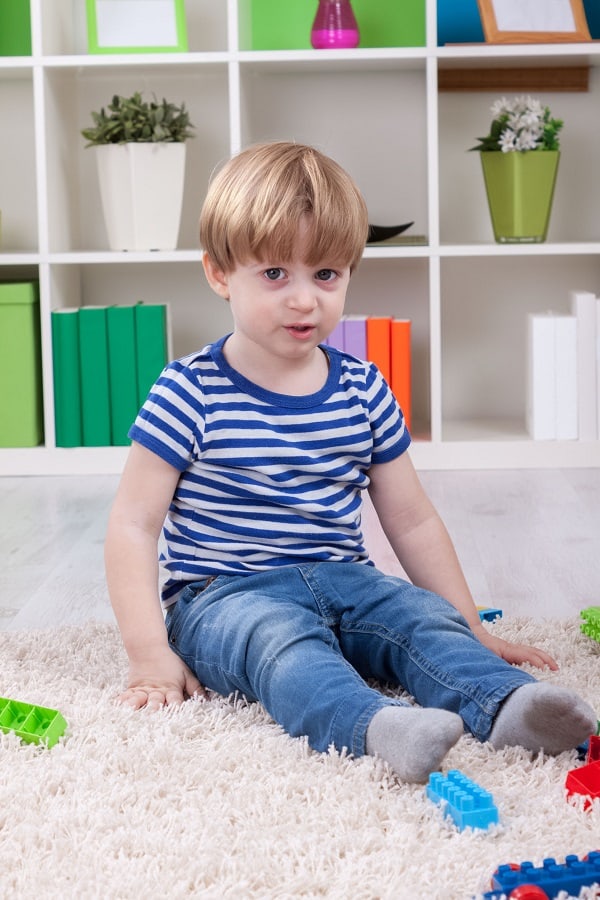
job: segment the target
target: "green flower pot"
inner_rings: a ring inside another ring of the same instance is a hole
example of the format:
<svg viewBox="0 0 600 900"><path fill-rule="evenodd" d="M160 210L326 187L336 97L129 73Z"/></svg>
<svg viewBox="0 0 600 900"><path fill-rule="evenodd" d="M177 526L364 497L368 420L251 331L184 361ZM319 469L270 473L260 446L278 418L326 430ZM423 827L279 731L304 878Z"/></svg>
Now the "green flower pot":
<svg viewBox="0 0 600 900"><path fill-rule="evenodd" d="M537 151L513 152L489 151L480 153L488 201L495 240L500 243L525 242L536 243L545 242L549 222L560 151Z"/></svg>

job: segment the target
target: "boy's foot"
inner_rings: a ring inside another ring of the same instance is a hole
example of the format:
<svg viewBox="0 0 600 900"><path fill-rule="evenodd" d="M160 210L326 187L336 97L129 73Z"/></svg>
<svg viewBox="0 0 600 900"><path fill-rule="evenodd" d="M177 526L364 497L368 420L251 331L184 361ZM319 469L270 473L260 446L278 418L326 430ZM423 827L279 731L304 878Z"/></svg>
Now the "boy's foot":
<svg viewBox="0 0 600 900"><path fill-rule="evenodd" d="M564 687L544 682L534 682L518 688L505 700L496 716L489 740L496 749L517 745L534 752L544 751L552 756L576 747L596 731L597 724L595 711L574 692Z"/></svg>
<svg viewBox="0 0 600 900"><path fill-rule="evenodd" d="M463 722L459 715L443 710L390 705L379 710L369 724L366 735L366 754L378 756L389 764L401 780L411 783L426 783L430 774L439 769L445 756L463 734Z"/></svg>

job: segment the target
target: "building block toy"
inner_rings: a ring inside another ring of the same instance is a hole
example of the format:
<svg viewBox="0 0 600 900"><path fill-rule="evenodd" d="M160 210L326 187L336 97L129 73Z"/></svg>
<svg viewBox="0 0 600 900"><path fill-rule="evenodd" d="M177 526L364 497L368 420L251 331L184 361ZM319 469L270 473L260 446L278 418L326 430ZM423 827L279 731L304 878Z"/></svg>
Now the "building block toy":
<svg viewBox="0 0 600 900"><path fill-rule="evenodd" d="M501 865L492 877L492 890L482 896L487 900L493 900L503 895L514 900L526 900L530 898L547 896L551 900L563 891L572 896L577 896L581 888L600 883L600 851L593 851L581 859L575 855L567 856L564 864L557 864L554 858L546 858L541 867L535 867L532 862L526 861L517 866L513 864ZM522 891L526 887L530 889L529 894ZM535 887L539 893L532 893Z"/></svg>
<svg viewBox="0 0 600 900"><path fill-rule="evenodd" d="M588 764L597 760L600 759L600 721L598 721L596 733L576 748L578 755L578 759L583 760Z"/></svg>
<svg viewBox="0 0 600 900"><path fill-rule="evenodd" d="M440 772L435 772L430 775L426 791L427 797L434 802L441 805L446 816L450 817L460 830L468 827L482 829L487 829L490 825L498 822L498 811L493 801L491 793L485 790L468 778L458 770L450 770L446 777Z"/></svg>
<svg viewBox="0 0 600 900"><path fill-rule="evenodd" d="M591 606L579 612L583 621L580 626L580 631L595 640L600 642L600 606Z"/></svg>
<svg viewBox="0 0 600 900"><path fill-rule="evenodd" d="M591 800L600 797L600 735L591 735L586 744L585 765L579 767L568 772L565 784L568 799L578 794L585 796L589 799L584 805L584 809L589 809L591 805Z"/></svg>
<svg viewBox="0 0 600 900"><path fill-rule="evenodd" d="M600 733L595 735L591 735L589 739L588 744L586 763L589 764L593 762L600 761ZM600 730L600 722L599 724L599 732Z"/></svg>
<svg viewBox="0 0 600 900"><path fill-rule="evenodd" d="M480 621L493 621L497 618L501 618L503 614L502 610L497 608L492 608L488 607L478 606L477 608L479 615Z"/></svg>
<svg viewBox="0 0 600 900"><path fill-rule="evenodd" d="M5 698L0 698L0 730L6 733L15 732L20 739L28 743L42 744L50 748L56 744L67 728L67 723L61 714L55 710Z"/></svg>
<svg viewBox="0 0 600 900"><path fill-rule="evenodd" d="M566 778L565 785L568 798L573 798L574 795L582 795L588 798L588 802L584 803L584 809L588 809L592 806L590 801L600 797L600 760L596 761L569 771Z"/></svg>

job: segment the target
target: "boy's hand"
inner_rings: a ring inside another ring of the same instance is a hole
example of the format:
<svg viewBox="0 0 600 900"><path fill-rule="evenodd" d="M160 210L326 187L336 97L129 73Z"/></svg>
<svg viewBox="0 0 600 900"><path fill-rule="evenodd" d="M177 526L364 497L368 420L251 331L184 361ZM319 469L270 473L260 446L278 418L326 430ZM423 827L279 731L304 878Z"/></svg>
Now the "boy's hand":
<svg viewBox="0 0 600 900"><path fill-rule="evenodd" d="M180 705L185 699L197 695L207 696L204 689L192 672L169 647L165 647L160 653L143 661L130 663L128 687L117 699L121 703L128 705L135 709L146 707L150 709L158 709L166 705Z"/></svg>
<svg viewBox="0 0 600 900"><path fill-rule="evenodd" d="M511 664L516 665L528 663L539 669L547 667L555 671L559 668L557 663L550 655L539 649L528 645L513 643L492 635L483 626L473 630L477 637L486 647Z"/></svg>

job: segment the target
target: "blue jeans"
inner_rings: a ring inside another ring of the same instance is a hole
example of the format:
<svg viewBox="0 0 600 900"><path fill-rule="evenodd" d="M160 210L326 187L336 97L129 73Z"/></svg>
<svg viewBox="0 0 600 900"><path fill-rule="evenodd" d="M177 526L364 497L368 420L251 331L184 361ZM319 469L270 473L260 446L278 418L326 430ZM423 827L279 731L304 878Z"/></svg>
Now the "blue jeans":
<svg viewBox="0 0 600 900"><path fill-rule="evenodd" d="M461 615L445 599L362 563L325 562L294 565L246 576L219 576L189 585L167 614L166 623L172 647L206 687L225 696L238 691L249 699L260 701L275 721L293 736L306 735L312 748L323 752L332 744L357 756L364 755L366 729L375 713L384 706L399 703L367 684L366 678L404 687L421 706L441 708L458 713L469 731L482 741L488 738L496 712L508 693L536 679L502 660L478 641Z"/></svg>

